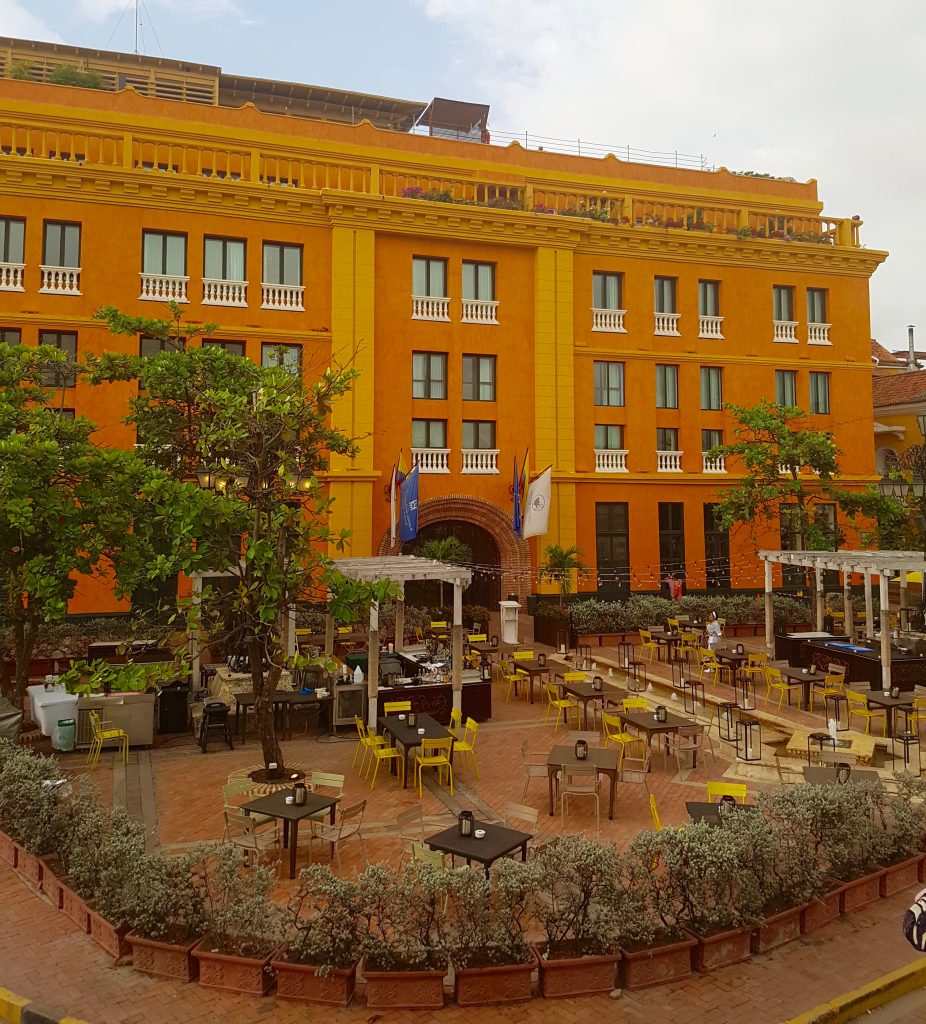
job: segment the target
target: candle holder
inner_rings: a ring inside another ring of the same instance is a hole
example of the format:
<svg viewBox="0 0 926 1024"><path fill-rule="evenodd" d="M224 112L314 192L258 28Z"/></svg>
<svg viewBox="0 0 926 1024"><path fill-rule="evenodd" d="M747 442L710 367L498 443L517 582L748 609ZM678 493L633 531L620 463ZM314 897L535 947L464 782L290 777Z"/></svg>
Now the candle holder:
<svg viewBox="0 0 926 1024"><path fill-rule="evenodd" d="M756 762L761 760L761 726L758 720L740 716L737 721L736 728L736 753L737 759L747 762Z"/></svg>
<svg viewBox="0 0 926 1024"><path fill-rule="evenodd" d="M891 750L892 758L895 762L898 758L898 748L901 748L901 753L904 772L911 772L915 755L916 773L919 777L922 773L921 750L918 735L913 732L895 732L891 740Z"/></svg>
<svg viewBox="0 0 926 1024"><path fill-rule="evenodd" d="M838 785L844 785L849 782L852 768L850 763L845 762L841 762L836 765L836 780Z"/></svg>
<svg viewBox="0 0 926 1024"><path fill-rule="evenodd" d="M592 681L592 689L600 693L603 689L603 678L599 675L595 675Z"/></svg>
<svg viewBox="0 0 926 1024"><path fill-rule="evenodd" d="M492 635L490 641L492 648L497 648L499 644L499 639L497 635Z"/></svg>
<svg viewBox="0 0 926 1024"><path fill-rule="evenodd" d="M656 720L661 723L665 723L667 720L667 708L662 705L657 705L655 710Z"/></svg>
<svg viewBox="0 0 926 1024"><path fill-rule="evenodd" d="M492 680L491 661L485 656L481 659L480 666L480 678L484 683Z"/></svg>
<svg viewBox="0 0 926 1024"><path fill-rule="evenodd" d="M824 696L825 715L827 722L834 721L837 732L849 730L848 699L844 693L831 693Z"/></svg>
<svg viewBox="0 0 926 1024"><path fill-rule="evenodd" d="M417 724L417 713L412 711L408 712L408 725L411 727L415 727Z"/></svg>
<svg viewBox="0 0 926 1024"><path fill-rule="evenodd" d="M717 707L718 732L720 739L729 742L735 742L736 738L736 729L737 713L739 710L739 705L735 702L721 702Z"/></svg>
<svg viewBox="0 0 926 1024"><path fill-rule="evenodd" d="M569 646L569 635L567 631L563 630L558 630L556 633L556 648L560 655L566 654Z"/></svg>
<svg viewBox="0 0 926 1024"><path fill-rule="evenodd" d="M545 652L540 652L537 657L538 667L545 667L547 659Z"/></svg>
<svg viewBox="0 0 926 1024"><path fill-rule="evenodd" d="M591 645L587 644L577 644L576 649L576 669L584 669L592 665Z"/></svg>
<svg viewBox="0 0 926 1024"><path fill-rule="evenodd" d="M574 751L576 759L580 761L587 759L588 751L588 743L584 740L581 739L576 741Z"/></svg>
<svg viewBox="0 0 926 1024"><path fill-rule="evenodd" d="M738 702L743 710L755 710L756 706L756 702L755 683L753 678L745 675L734 676L734 691Z"/></svg>

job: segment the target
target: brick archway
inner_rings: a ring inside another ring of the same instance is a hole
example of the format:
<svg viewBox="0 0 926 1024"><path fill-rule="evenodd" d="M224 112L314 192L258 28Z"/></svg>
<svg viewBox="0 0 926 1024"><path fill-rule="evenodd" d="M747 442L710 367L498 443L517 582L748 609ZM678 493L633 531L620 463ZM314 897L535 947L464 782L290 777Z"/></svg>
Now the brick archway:
<svg viewBox="0 0 926 1024"><path fill-rule="evenodd" d="M531 591L531 556L528 542L515 536L510 515L492 503L471 496L453 495L425 501L419 507L419 528L447 520L460 520L480 527L488 532L498 547L501 565L501 592L504 597L511 593L516 594L523 605ZM400 554L400 543L391 546L388 531L382 535L378 550L379 555Z"/></svg>

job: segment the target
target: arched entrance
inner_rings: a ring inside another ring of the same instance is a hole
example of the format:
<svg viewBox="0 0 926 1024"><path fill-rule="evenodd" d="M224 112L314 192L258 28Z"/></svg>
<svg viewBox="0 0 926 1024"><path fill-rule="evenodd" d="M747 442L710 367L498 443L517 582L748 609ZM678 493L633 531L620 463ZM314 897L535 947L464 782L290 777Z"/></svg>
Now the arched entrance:
<svg viewBox="0 0 926 1024"><path fill-rule="evenodd" d="M531 569L530 548L528 542L517 537L512 528L510 515L490 502L470 496L448 496L428 500L419 505L419 536L423 535L429 526L447 523L469 524L480 528L495 545L501 572L498 593L503 597L515 593L523 604L531 590ZM401 553L401 544L390 545L388 530L381 538L377 554L384 555Z"/></svg>
<svg viewBox="0 0 926 1024"><path fill-rule="evenodd" d="M420 528L416 539L403 546L403 554L421 554L424 546L430 541L453 536L470 551L469 563L473 568L473 577L470 585L464 592L464 604L479 605L494 610L501 597L500 557L498 547L490 533L479 525L461 520L439 520ZM411 603L430 604L445 604L448 588L444 588L444 600L440 600L440 584L436 582L406 583L406 600Z"/></svg>

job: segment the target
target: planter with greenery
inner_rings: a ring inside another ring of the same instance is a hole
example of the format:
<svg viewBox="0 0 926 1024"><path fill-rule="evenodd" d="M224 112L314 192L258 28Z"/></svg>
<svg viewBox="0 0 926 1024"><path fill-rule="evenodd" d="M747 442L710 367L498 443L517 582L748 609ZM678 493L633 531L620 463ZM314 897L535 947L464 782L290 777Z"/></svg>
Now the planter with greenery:
<svg viewBox="0 0 926 1024"><path fill-rule="evenodd" d="M604 845L580 836L564 835L545 845L531 864L533 875L533 917L542 929L543 941L537 946L541 993L546 997L564 997L609 991L615 987L616 964L620 958L620 907L627 894L620 888L620 856L613 845Z"/></svg>
<svg viewBox="0 0 926 1024"><path fill-rule="evenodd" d="M112 811L104 818L104 831L98 836L99 852L97 883L89 916L89 928L91 937L115 958L129 955L130 947L126 937L132 922L140 870L145 859L145 837L143 827L122 811Z"/></svg>
<svg viewBox="0 0 926 1024"><path fill-rule="evenodd" d="M528 1001L532 996L531 976L537 961L525 937L529 907L534 886L534 873L531 865L503 858L494 864L488 877L480 867L447 871L446 882L447 899L442 917L443 944L454 967L455 994L458 1005L466 1006Z"/></svg>
<svg viewBox="0 0 926 1024"><path fill-rule="evenodd" d="M87 696L95 694L120 693L143 693L154 688L158 685L170 682L186 674L187 667L169 662L113 664L100 660L89 663L79 660L65 673L60 676L59 683L65 686L68 693Z"/></svg>
<svg viewBox="0 0 926 1024"><path fill-rule="evenodd" d="M440 921L445 895L445 872L440 868L419 863L406 864L399 872L385 864L372 864L357 879L365 958L363 972L367 984L366 995L367 1007L372 1009L399 1008L435 1009L444 1005L443 981L448 961L440 937Z"/></svg>
<svg viewBox="0 0 926 1024"><path fill-rule="evenodd" d="M281 998L338 1006L347 1006L353 997L362 941L360 907L357 885L354 881L336 877L328 866L314 865L301 871L298 884L287 907L283 943L272 961L277 980L277 995Z"/></svg>
<svg viewBox="0 0 926 1024"><path fill-rule="evenodd" d="M199 985L264 996L273 984L273 973L270 965L272 954L279 944L280 914L269 898L275 879L273 872L261 865L243 866L239 850L227 844L211 844L203 850L194 872L194 881L203 901L205 935L192 952L199 963Z"/></svg>
<svg viewBox="0 0 926 1024"><path fill-rule="evenodd" d="M540 581L548 581L556 585L559 593L559 603L563 604L564 600L573 590L572 573L576 573L579 579L588 568L582 559L582 551L574 545L566 548L555 545L549 545L545 550L544 554L545 560L538 568L538 577Z"/></svg>
<svg viewBox="0 0 926 1024"><path fill-rule="evenodd" d="M921 866L926 858L923 850L926 839L926 780L909 774L894 774L898 792L888 799L883 800L879 809L881 824L887 834L890 846L885 858L886 873L880 879L880 897L887 897L911 887L918 882Z"/></svg>

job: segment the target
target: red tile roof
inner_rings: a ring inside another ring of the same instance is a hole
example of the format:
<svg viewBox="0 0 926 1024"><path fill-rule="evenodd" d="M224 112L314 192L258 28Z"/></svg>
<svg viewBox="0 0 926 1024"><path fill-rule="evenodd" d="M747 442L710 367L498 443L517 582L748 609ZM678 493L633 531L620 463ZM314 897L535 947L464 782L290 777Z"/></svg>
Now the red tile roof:
<svg viewBox="0 0 926 1024"><path fill-rule="evenodd" d="M874 405L875 409L915 402L926 399L926 370L880 375L873 376L873 393Z"/></svg>
<svg viewBox="0 0 926 1024"><path fill-rule="evenodd" d="M871 354L872 360L879 368L884 367L906 367L907 361L905 357L899 358L889 351L875 339L871 339Z"/></svg>

